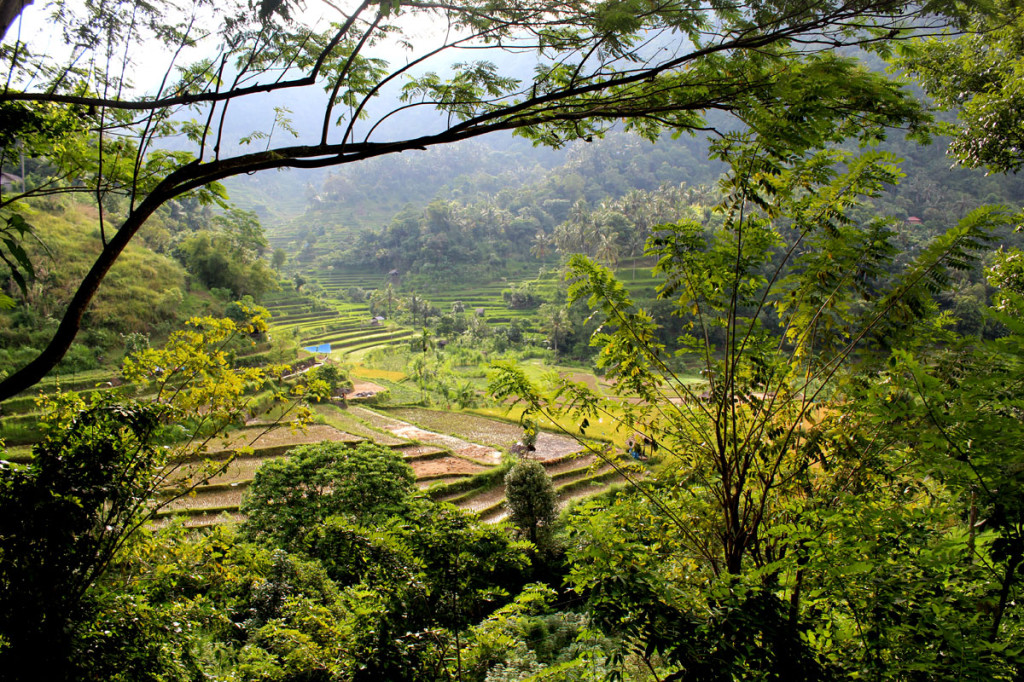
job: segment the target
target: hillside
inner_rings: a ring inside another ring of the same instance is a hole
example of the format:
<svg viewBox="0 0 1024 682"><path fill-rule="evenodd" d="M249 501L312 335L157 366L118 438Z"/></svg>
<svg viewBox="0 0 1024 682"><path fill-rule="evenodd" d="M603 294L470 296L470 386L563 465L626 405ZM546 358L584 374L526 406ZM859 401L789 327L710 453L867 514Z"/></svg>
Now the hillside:
<svg viewBox="0 0 1024 682"><path fill-rule="evenodd" d="M142 334L156 341L163 338L188 316L212 310L223 310L223 304L193 282L181 264L169 255L157 253L147 247L146 235L155 236L166 228L167 217L158 215L145 229L142 241L130 244L110 272L84 319L83 328L60 368L64 373L93 369L109 362L119 362L125 346L125 335ZM25 217L33 227L38 241L29 241L26 248L36 269L24 295L10 278L3 281L3 290L16 300L14 309L0 311L0 373L19 366L35 355L50 338L61 312L102 245L98 216L94 207L55 201L40 201L32 205Z"/></svg>

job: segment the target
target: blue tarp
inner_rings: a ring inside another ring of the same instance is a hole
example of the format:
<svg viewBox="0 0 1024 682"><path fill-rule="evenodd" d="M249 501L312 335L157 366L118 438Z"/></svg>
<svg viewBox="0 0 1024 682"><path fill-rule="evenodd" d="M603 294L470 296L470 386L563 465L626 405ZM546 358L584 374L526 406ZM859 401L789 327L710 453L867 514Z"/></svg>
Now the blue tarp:
<svg viewBox="0 0 1024 682"><path fill-rule="evenodd" d="M305 347L304 346L303 350L313 353L327 354L331 353L331 344L320 344L322 345Z"/></svg>

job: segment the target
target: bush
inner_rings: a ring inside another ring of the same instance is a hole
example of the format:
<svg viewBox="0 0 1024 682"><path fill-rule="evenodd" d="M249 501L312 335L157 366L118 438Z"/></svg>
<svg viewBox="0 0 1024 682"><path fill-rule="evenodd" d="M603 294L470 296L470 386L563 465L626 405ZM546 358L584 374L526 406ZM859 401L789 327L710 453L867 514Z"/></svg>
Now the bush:
<svg viewBox="0 0 1024 682"><path fill-rule="evenodd" d="M556 517L557 499L551 479L542 465L535 461L523 460L514 465L505 478L506 494L511 520L529 540L539 547L546 545Z"/></svg>
<svg viewBox="0 0 1024 682"><path fill-rule="evenodd" d="M242 511L249 515L242 529L253 538L268 537L285 549L298 546L310 530L324 523L328 517L341 514L363 523L405 511L415 489L413 473L408 464L391 449L371 443L361 443L355 447L327 441L293 448L288 458L273 460L258 469L242 505Z"/></svg>

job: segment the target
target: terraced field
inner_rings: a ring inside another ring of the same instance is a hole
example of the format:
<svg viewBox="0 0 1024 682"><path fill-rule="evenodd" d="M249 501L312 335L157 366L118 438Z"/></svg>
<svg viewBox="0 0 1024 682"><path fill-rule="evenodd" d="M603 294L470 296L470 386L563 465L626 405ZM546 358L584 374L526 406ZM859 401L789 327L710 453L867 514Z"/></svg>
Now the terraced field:
<svg viewBox="0 0 1024 682"><path fill-rule="evenodd" d="M368 306L334 299L328 303L318 302L296 291L280 292L266 301L265 305L271 313L271 334L285 332L295 338L300 347L330 344L333 353L340 355L368 348L405 343L414 334L413 330L389 323L378 324L371 321ZM340 276L330 282L329 294L338 296L350 286L365 286L368 282L356 275Z"/></svg>
<svg viewBox="0 0 1024 682"><path fill-rule="evenodd" d="M472 415L415 408L389 411L353 406L346 409L328 405L317 408L325 422L298 433L283 427L265 434L253 428L234 434L223 450L211 454L211 458L227 457L231 448L249 444L254 452L236 458L190 496L171 502L160 516L186 515L186 525L203 526L221 522L226 518L238 518L241 500L258 467L269 459L286 455L287 450L299 444L325 440L353 443L368 439L392 448L408 462L414 473L417 485L433 498L447 501L475 512L487 521L498 521L505 517L502 457L502 449L515 441L522 430L512 424ZM573 439L543 432L531 457L543 463L551 474L563 503L575 497L597 493L619 478L617 472L591 455L579 456L580 446Z"/></svg>
<svg viewBox="0 0 1024 682"><path fill-rule="evenodd" d="M303 278L321 288L325 297L317 301L288 286L268 299L265 304L272 314L272 329L288 332L303 346L330 344L337 357L376 348L405 345L416 333L414 329L386 321L381 325L371 324L368 304L350 302L347 292L354 288L367 291L386 286L391 279L386 275L370 269L307 268L302 271ZM531 334L542 333L535 308L514 310L509 308L501 293L517 285L514 281L498 280L488 283L451 284L435 291L416 292L418 297L443 312L449 312L457 301L466 312L479 314L489 325L500 326L516 321L524 332ZM652 296L658 281L650 276L649 265L620 268L617 273L630 290ZM534 293L544 300L555 300L560 283L558 273L554 270L541 273L540 279L532 279ZM393 285L404 297L414 293L403 289L400 281L394 280Z"/></svg>
<svg viewBox="0 0 1024 682"><path fill-rule="evenodd" d="M346 269L342 270L329 269L323 270L309 271L308 276L311 281L315 281L330 295L336 298L342 298L350 288L356 287L365 290L376 289L386 286L388 281L387 276L373 270Z"/></svg>

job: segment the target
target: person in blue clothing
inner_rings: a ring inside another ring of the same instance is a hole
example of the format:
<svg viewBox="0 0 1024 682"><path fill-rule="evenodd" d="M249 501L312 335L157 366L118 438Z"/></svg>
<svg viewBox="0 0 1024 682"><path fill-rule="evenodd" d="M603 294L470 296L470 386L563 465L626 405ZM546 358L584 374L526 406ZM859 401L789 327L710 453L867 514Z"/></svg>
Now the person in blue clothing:
<svg viewBox="0 0 1024 682"><path fill-rule="evenodd" d="M645 462L649 459L646 451L649 446L652 455L656 448L653 440L649 437L635 433L627 439L626 444L628 454L633 460Z"/></svg>

